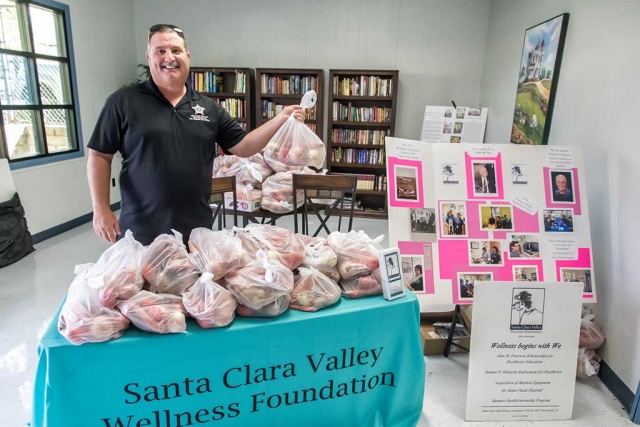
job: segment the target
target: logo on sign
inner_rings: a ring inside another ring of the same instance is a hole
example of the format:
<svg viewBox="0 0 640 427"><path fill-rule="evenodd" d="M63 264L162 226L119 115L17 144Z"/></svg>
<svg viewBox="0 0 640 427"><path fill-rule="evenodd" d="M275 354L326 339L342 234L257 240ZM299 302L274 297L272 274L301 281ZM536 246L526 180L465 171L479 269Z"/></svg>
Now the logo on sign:
<svg viewBox="0 0 640 427"><path fill-rule="evenodd" d="M541 331L543 328L543 324L545 297L545 288L514 288L513 293L510 331Z"/></svg>

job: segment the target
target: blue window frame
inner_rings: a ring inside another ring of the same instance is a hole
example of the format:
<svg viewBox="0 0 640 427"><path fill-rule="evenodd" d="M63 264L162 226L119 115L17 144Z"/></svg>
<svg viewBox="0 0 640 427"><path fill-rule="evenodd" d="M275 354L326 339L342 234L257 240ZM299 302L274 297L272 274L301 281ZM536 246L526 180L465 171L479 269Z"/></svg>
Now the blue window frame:
<svg viewBox="0 0 640 427"><path fill-rule="evenodd" d="M0 5L0 157L8 159L12 170L84 156L78 99L69 7L64 4L50 0L3 0Z"/></svg>

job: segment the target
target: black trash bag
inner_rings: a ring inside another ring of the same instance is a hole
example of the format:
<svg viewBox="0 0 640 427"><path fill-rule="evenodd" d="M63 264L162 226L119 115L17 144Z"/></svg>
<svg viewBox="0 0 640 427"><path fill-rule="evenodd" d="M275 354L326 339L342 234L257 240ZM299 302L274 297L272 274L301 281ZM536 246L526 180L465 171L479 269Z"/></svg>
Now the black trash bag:
<svg viewBox="0 0 640 427"><path fill-rule="evenodd" d="M33 246L32 237L28 229L24 211L17 193L8 201L0 203L0 268L16 262L35 250Z"/></svg>

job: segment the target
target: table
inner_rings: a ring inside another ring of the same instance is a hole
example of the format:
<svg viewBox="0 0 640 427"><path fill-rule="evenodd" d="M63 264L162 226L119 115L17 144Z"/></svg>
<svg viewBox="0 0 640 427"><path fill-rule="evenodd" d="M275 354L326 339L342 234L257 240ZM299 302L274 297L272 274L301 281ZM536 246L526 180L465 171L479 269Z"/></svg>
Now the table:
<svg viewBox="0 0 640 427"><path fill-rule="evenodd" d="M56 331L57 314L41 339L35 384L32 427L126 427L247 426L415 426L421 414L425 371L419 336L419 304L414 294L409 291L407 297L388 302L380 296L353 300L343 299L332 307L313 313L290 310L276 319L252 319L238 318L227 328L203 331L190 319L187 334L153 335L131 328L118 340L97 344L71 345Z"/></svg>

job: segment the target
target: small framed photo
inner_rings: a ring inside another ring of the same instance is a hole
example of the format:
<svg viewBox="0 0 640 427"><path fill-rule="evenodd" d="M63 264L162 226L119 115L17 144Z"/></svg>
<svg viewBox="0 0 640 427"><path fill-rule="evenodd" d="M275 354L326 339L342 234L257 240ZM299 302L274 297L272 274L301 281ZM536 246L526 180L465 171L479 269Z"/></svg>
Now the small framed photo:
<svg viewBox="0 0 640 427"><path fill-rule="evenodd" d="M453 129L453 122L447 121L444 123L443 130L443 134L451 134Z"/></svg>
<svg viewBox="0 0 640 427"><path fill-rule="evenodd" d="M397 247L379 251L378 254L380 265L381 279L384 299L391 300L401 297L405 295L405 289L402 283L402 265L400 259L400 253Z"/></svg>
<svg viewBox="0 0 640 427"><path fill-rule="evenodd" d="M446 118L452 118L453 112L453 110L451 109L449 109L445 111L444 116Z"/></svg>
<svg viewBox="0 0 640 427"><path fill-rule="evenodd" d="M508 259L525 259L532 258L537 259L541 257L540 252L539 237L535 234L510 234L507 236L508 250Z"/></svg>
<svg viewBox="0 0 640 427"><path fill-rule="evenodd" d="M464 123L462 122L455 122L454 126L453 131L454 134L458 134L462 133Z"/></svg>
<svg viewBox="0 0 640 427"><path fill-rule="evenodd" d="M458 119L464 119L465 117L466 109L464 108L457 108L456 117Z"/></svg>
<svg viewBox="0 0 640 427"><path fill-rule="evenodd" d="M424 277L424 272L426 268L423 257L416 255L404 255L402 258L402 278L404 286L414 292L425 292Z"/></svg>
<svg viewBox="0 0 640 427"><path fill-rule="evenodd" d="M538 278L538 267L534 265L535 266L513 266L513 273L514 281L524 281L535 282L539 281Z"/></svg>
<svg viewBox="0 0 640 427"><path fill-rule="evenodd" d="M450 141L450 143L461 143L461 137L459 136L451 136Z"/></svg>
<svg viewBox="0 0 640 427"><path fill-rule="evenodd" d="M418 197L417 188L418 190L417 179L418 174L417 172L417 168L408 166L399 166L395 165L395 174L397 197L398 200L406 200L417 201Z"/></svg>
<svg viewBox="0 0 640 427"><path fill-rule="evenodd" d="M528 183L527 168L526 164L512 164L511 166L512 184L517 185L527 185Z"/></svg>
<svg viewBox="0 0 640 427"><path fill-rule="evenodd" d="M584 287L583 293L593 293L592 274L591 269L571 269L561 268L561 282L576 282L583 283Z"/></svg>
<svg viewBox="0 0 640 427"><path fill-rule="evenodd" d="M463 300L466 299L472 299L474 291L475 284L480 281L493 281L493 273L478 273L472 272L466 273L462 272L457 274L458 286L459 294L459 298Z"/></svg>
<svg viewBox="0 0 640 427"><path fill-rule="evenodd" d="M456 164L447 163L442 165L442 182L447 185L454 184L458 184L459 182L458 165Z"/></svg>
<svg viewBox="0 0 640 427"><path fill-rule="evenodd" d="M474 266L504 266L504 261L502 253L502 242L497 240L470 240L468 249L469 253L469 265Z"/></svg>
<svg viewBox="0 0 640 427"><path fill-rule="evenodd" d="M423 208L425 209L410 208L410 217L411 241L434 242L437 240L436 231L436 224L437 220L435 210L434 208Z"/></svg>
<svg viewBox="0 0 640 427"><path fill-rule="evenodd" d="M507 230L511 231L514 230L512 207L507 205L479 205L480 213L481 230L489 231L496 230Z"/></svg>
<svg viewBox="0 0 640 427"><path fill-rule="evenodd" d="M575 196L573 187L574 179L572 170L564 170L560 171L556 170L550 170L550 181L551 201L559 203L573 203L575 200Z"/></svg>
<svg viewBox="0 0 640 427"><path fill-rule="evenodd" d="M475 161L472 163L474 182L474 196L483 195L491 195L493 196L498 194L497 188L496 169L496 165L495 161L485 161L479 162Z"/></svg>
<svg viewBox="0 0 640 427"><path fill-rule="evenodd" d="M566 209L562 210L554 209L543 209L543 219L545 232L556 232L561 233L574 231L573 224L573 209Z"/></svg>
<svg viewBox="0 0 640 427"><path fill-rule="evenodd" d="M468 116L480 117L482 112L481 108L469 108L468 111Z"/></svg>
<svg viewBox="0 0 640 427"><path fill-rule="evenodd" d="M466 212L466 202L441 202L440 207L440 224L442 237L467 237Z"/></svg>

